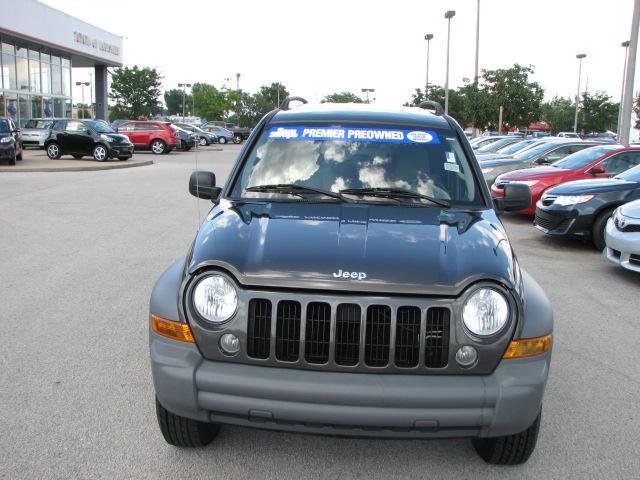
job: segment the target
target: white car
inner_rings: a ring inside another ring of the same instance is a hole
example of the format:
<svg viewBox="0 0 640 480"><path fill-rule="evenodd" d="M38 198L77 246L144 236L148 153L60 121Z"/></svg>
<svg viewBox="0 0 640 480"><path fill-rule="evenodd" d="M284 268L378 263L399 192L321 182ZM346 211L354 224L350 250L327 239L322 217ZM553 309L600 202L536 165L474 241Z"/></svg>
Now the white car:
<svg viewBox="0 0 640 480"><path fill-rule="evenodd" d="M605 233L605 239L606 247L603 252L605 257L611 261L627 269L640 273L640 199L623 205L617 208L607 223Z"/></svg>
<svg viewBox="0 0 640 480"><path fill-rule="evenodd" d="M555 136L562 138L570 138L579 139L581 138L580 135L574 132L560 132Z"/></svg>

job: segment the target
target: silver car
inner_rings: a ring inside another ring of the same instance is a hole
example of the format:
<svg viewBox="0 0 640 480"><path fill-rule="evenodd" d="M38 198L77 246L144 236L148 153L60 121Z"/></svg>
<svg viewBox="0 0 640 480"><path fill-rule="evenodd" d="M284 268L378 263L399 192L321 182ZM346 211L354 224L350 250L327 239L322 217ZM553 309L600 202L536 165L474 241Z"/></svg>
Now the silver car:
<svg viewBox="0 0 640 480"><path fill-rule="evenodd" d="M44 143L49 134L50 131L54 124L58 120L62 120L62 118L35 118L27 121L22 131L22 141L23 147L35 147L44 148Z"/></svg>
<svg viewBox="0 0 640 480"><path fill-rule="evenodd" d="M623 205L616 209L614 213L608 220L605 231L605 240L606 246L603 253L607 259L627 269L640 273L640 199Z"/></svg>

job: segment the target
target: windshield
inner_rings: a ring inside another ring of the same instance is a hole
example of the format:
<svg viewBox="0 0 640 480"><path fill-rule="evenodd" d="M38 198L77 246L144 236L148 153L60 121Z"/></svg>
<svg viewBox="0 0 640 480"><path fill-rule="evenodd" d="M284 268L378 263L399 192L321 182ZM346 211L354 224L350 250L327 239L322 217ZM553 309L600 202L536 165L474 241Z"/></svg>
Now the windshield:
<svg viewBox="0 0 640 480"><path fill-rule="evenodd" d="M544 142L537 146L530 148L515 154L514 157L515 159L524 160L528 160L534 157L539 154L543 153L556 147L557 144L549 142Z"/></svg>
<svg viewBox="0 0 640 480"><path fill-rule="evenodd" d="M490 143L479 148L476 152L481 153L494 152L503 147L511 144L517 141L513 138L504 138L491 143Z"/></svg>
<svg viewBox="0 0 640 480"><path fill-rule="evenodd" d="M520 151L538 141L536 140L525 140L500 148L496 153L508 155L514 154Z"/></svg>
<svg viewBox="0 0 640 480"><path fill-rule="evenodd" d="M636 182L640 182L640 165L639 165L615 176L614 178L629 181Z"/></svg>
<svg viewBox="0 0 640 480"><path fill-rule="evenodd" d="M0 119L0 132L4 133L8 133L9 131L9 126L8 121L4 119Z"/></svg>
<svg viewBox="0 0 640 480"><path fill-rule="evenodd" d="M24 128L33 129L51 129L53 125L56 122L53 120L37 120L33 119L28 121L27 121Z"/></svg>
<svg viewBox="0 0 640 480"><path fill-rule="evenodd" d="M84 123L89 126L97 132L100 133L116 133L114 129L101 122L87 120Z"/></svg>
<svg viewBox="0 0 640 480"><path fill-rule="evenodd" d="M453 133L429 130L404 130L376 127L306 126L289 125L269 128L263 135L242 168L232 190L232 196L257 198L282 197L283 193L247 191L248 188L267 185L291 184L336 192L344 190L382 188L400 189L454 203L469 205L480 204L480 191L468 160Z"/></svg>
<svg viewBox="0 0 640 480"><path fill-rule="evenodd" d="M594 147L585 149L570 155L552 164L553 167L572 170L576 170L584 167L607 153L622 148L619 146L608 146L604 147Z"/></svg>

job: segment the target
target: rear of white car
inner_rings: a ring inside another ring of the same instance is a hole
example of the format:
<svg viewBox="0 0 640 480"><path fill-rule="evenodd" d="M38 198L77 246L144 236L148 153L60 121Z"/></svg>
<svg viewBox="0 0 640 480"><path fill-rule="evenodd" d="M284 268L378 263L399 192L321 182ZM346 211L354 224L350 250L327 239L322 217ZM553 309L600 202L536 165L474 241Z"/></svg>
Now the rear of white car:
<svg viewBox="0 0 640 480"><path fill-rule="evenodd" d="M606 258L614 263L618 264L627 269L640 273L640 200L636 200L619 207L608 221L606 226L605 237L606 247L603 252Z"/></svg>

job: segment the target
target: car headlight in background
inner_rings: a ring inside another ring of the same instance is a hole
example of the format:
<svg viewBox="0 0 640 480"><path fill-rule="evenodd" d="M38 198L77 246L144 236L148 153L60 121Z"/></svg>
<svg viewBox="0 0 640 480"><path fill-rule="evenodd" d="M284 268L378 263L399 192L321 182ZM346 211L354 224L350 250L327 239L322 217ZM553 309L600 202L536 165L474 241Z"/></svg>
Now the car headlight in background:
<svg viewBox="0 0 640 480"><path fill-rule="evenodd" d="M8 137L4 137L0 139L0 143L10 143L13 139L13 137L9 136Z"/></svg>
<svg viewBox="0 0 640 480"><path fill-rule="evenodd" d="M193 304L197 312L206 320L213 323L221 323L232 317L236 311L237 305L237 292L235 286L226 278L220 275L211 275L203 278L198 282L193 291Z"/></svg>
<svg viewBox="0 0 640 480"><path fill-rule="evenodd" d="M591 195L575 195L571 196L561 195L556 198L554 202L555 205L565 206L569 206L587 202L595 196Z"/></svg>
<svg viewBox="0 0 640 480"><path fill-rule="evenodd" d="M515 181L512 183L516 183L526 185L530 187L531 187L539 183L539 180L530 180L528 181Z"/></svg>
<svg viewBox="0 0 640 480"><path fill-rule="evenodd" d="M506 324L509 318L509 305L505 297L497 290L490 288L479 288L464 303L462 314L464 324L469 331L476 335L484 337L493 335L501 330Z"/></svg>
<svg viewBox="0 0 640 480"><path fill-rule="evenodd" d="M100 136L101 139L110 143L114 142L115 140L115 139L106 135L102 134Z"/></svg>

